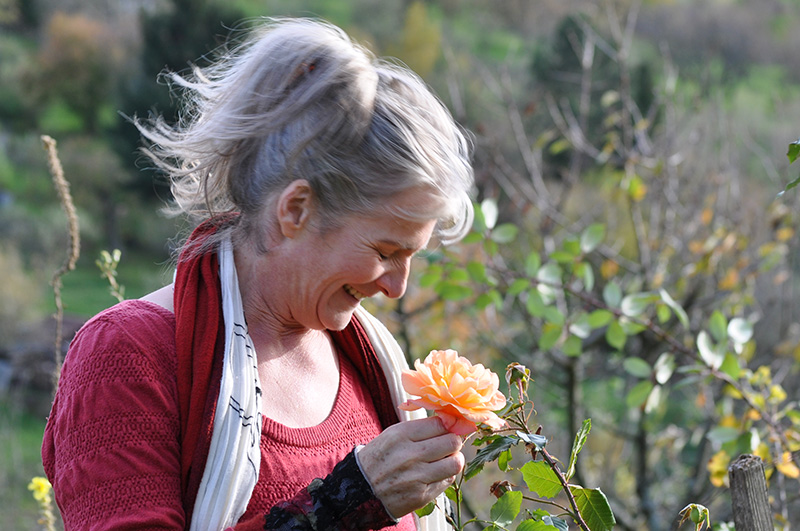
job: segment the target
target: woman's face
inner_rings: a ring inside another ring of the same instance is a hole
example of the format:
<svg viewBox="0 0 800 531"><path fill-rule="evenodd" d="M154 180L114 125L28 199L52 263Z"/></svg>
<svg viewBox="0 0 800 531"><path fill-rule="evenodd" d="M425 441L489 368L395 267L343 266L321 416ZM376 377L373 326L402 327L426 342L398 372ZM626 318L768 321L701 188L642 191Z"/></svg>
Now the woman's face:
<svg viewBox="0 0 800 531"><path fill-rule="evenodd" d="M293 274L293 285L297 298L292 302L294 320L303 327L317 329L340 330L347 326L360 300L381 293L392 298L398 298L405 292L412 257L428 245L437 220L409 221L385 211L376 214L347 216L337 229L322 231L312 228L297 243L297 264L301 264ZM418 207L432 201L428 196L420 192L408 192L393 201L398 206Z"/></svg>

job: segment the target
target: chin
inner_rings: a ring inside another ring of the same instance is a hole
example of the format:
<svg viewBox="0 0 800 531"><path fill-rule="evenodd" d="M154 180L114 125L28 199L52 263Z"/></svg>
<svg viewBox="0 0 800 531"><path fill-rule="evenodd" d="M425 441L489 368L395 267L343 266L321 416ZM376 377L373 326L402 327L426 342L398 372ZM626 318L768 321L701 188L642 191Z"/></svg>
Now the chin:
<svg viewBox="0 0 800 531"><path fill-rule="evenodd" d="M349 324L353 316L354 310L351 311L338 313L334 316L332 318L323 320L322 323L326 330L333 331L340 331L346 328Z"/></svg>

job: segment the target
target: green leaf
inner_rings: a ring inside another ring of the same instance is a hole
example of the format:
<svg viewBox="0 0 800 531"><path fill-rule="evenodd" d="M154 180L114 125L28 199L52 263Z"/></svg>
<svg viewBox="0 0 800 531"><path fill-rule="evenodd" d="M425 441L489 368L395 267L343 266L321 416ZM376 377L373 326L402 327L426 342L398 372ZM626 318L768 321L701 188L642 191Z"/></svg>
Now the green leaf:
<svg viewBox="0 0 800 531"><path fill-rule="evenodd" d="M589 253L596 249L605 237L605 225L600 223L593 224L586 228L581 235L580 242L580 248L583 253Z"/></svg>
<svg viewBox="0 0 800 531"><path fill-rule="evenodd" d="M800 184L800 177L797 177L797 178L788 183L784 189L784 190L778 193L778 197L782 196L784 193L794 188Z"/></svg>
<svg viewBox="0 0 800 531"><path fill-rule="evenodd" d="M478 450L475 456L467 465L464 472L465 478L469 479L482 469L483 465L496 459L504 452L508 450L519 442L519 437L501 436L492 441L486 446Z"/></svg>
<svg viewBox="0 0 800 531"><path fill-rule="evenodd" d="M623 369L628 373L638 378L649 378L651 375L653 370L649 363L640 358L634 357L628 357L623 362Z"/></svg>
<svg viewBox="0 0 800 531"><path fill-rule="evenodd" d="M790 163L794 163L800 154L800 139L791 143L788 148L787 156L790 162Z"/></svg>
<svg viewBox="0 0 800 531"><path fill-rule="evenodd" d="M594 327L591 325L589 315L584 313L579 316L569 327L569 332L582 339L589 337L591 331Z"/></svg>
<svg viewBox="0 0 800 531"><path fill-rule="evenodd" d="M574 237L570 237L565 239L562 243L562 249L571 255L576 256L581 253L580 246L580 240Z"/></svg>
<svg viewBox="0 0 800 531"><path fill-rule="evenodd" d="M663 304L659 304L656 308L656 313L659 323L662 324L666 323L672 315L672 312L668 305Z"/></svg>
<svg viewBox="0 0 800 531"><path fill-rule="evenodd" d="M539 341L539 348L545 351L554 347L557 343L561 336L562 330L562 326L547 322L542 327L542 332Z"/></svg>
<svg viewBox="0 0 800 531"><path fill-rule="evenodd" d="M527 433L520 431L516 431L516 435L520 438L519 439L526 443L534 446L538 450L544 449L548 441L546 437L540 434Z"/></svg>
<svg viewBox="0 0 800 531"><path fill-rule="evenodd" d="M646 330L646 326L637 322L631 320L624 317L619 321L626 336L633 336L638 334Z"/></svg>
<svg viewBox="0 0 800 531"><path fill-rule="evenodd" d="M574 335L569 335L562 346L561 349L564 354L569 357L576 357L581 355L583 351L582 349L583 345L582 340L578 337Z"/></svg>
<svg viewBox="0 0 800 531"><path fill-rule="evenodd" d="M738 357L731 353L727 353L719 369L724 373L731 377L734 380L738 380L742 370L739 361Z"/></svg>
<svg viewBox="0 0 800 531"><path fill-rule="evenodd" d="M563 250L557 250L550 253L549 258L554 261L561 264L565 264L573 262L578 256Z"/></svg>
<svg viewBox="0 0 800 531"><path fill-rule="evenodd" d="M510 243L514 241L518 235L519 229L514 223L505 223L498 226L493 229L490 236L493 241L497 243L504 244Z"/></svg>
<svg viewBox="0 0 800 531"><path fill-rule="evenodd" d="M472 244L480 242L484 239L482 232L470 231L461 241L462 244ZM477 219L477 214L476 217Z"/></svg>
<svg viewBox="0 0 800 531"><path fill-rule="evenodd" d="M537 289L533 289L528 292L526 302L526 309L533 317L542 317L545 313L547 307L541 295Z"/></svg>
<svg viewBox="0 0 800 531"><path fill-rule="evenodd" d="M547 306L544 311L543 317L545 321L563 327L566 321L565 317L557 307L553 306Z"/></svg>
<svg viewBox="0 0 800 531"><path fill-rule="evenodd" d="M524 480L530 490L545 498L553 498L561 491L562 487L558 478L551 468L544 461L528 461L521 469Z"/></svg>
<svg viewBox="0 0 800 531"><path fill-rule="evenodd" d="M515 296L521 293L525 290L530 286L530 279L521 278L513 281L509 287L507 291L508 295Z"/></svg>
<svg viewBox="0 0 800 531"><path fill-rule="evenodd" d="M616 522L608 500L604 494L600 489L588 489L575 486L570 488L582 517L591 531L608 531L612 530Z"/></svg>
<svg viewBox="0 0 800 531"><path fill-rule="evenodd" d="M523 493L518 491L506 491L492 506L490 512L491 519L497 526L505 527L512 523L516 518L520 511L523 498Z"/></svg>
<svg viewBox="0 0 800 531"><path fill-rule="evenodd" d="M433 501L432 501L422 508L415 511L416 515L420 517L422 517L430 515L434 510L436 506L435 502Z"/></svg>
<svg viewBox="0 0 800 531"><path fill-rule="evenodd" d="M619 350L623 348L627 340L627 336L622 327L618 321L612 321L606 330L605 334L605 338L609 345Z"/></svg>
<svg viewBox="0 0 800 531"><path fill-rule="evenodd" d="M470 275L467 269L457 267L450 270L449 273L448 280L453 283L462 283L466 282L470 280Z"/></svg>
<svg viewBox="0 0 800 531"><path fill-rule="evenodd" d="M685 328L689 328L689 321L688 316L686 312L681 305L676 302L670 295L667 291L662 288L659 292L661 299L666 305L670 307L677 317L681 323Z"/></svg>
<svg viewBox="0 0 800 531"><path fill-rule="evenodd" d="M513 458L513 455L510 449L509 449L499 455L498 460L498 468L502 471L507 473L510 469L510 463Z"/></svg>
<svg viewBox="0 0 800 531"><path fill-rule="evenodd" d="M654 373L656 382L662 385L666 384L673 374L676 367L675 356L667 352L661 354L654 365Z"/></svg>
<svg viewBox="0 0 800 531"><path fill-rule="evenodd" d="M569 480L574 475L576 468L577 457L584 445L591 429L591 419L586 419L576 434L571 451L570 459L568 469L566 475L566 479Z"/></svg>
<svg viewBox="0 0 800 531"><path fill-rule="evenodd" d="M525 265L525 272L527 276L531 277L535 277L538 271L541 266L541 259L539 253L533 250L526 258Z"/></svg>
<svg viewBox="0 0 800 531"><path fill-rule="evenodd" d="M445 490L445 496L452 501L457 504L461 503L462 499L463 499L463 495L461 490L457 490L452 485Z"/></svg>
<svg viewBox="0 0 800 531"><path fill-rule="evenodd" d="M559 531L568 531L568 525L566 521L548 514L543 516L540 520L530 519L522 521L515 531L553 531L555 527Z"/></svg>
<svg viewBox="0 0 800 531"><path fill-rule="evenodd" d="M419 282L420 286L425 287L430 287L434 285L440 281L443 272L443 268L439 264L435 264L428 267L425 271L420 278Z"/></svg>
<svg viewBox="0 0 800 531"><path fill-rule="evenodd" d="M485 228L490 230L494 228L497 221L499 212L496 200L492 198L486 198L481 202L480 209Z"/></svg>
<svg viewBox="0 0 800 531"><path fill-rule="evenodd" d="M737 439L741 433L737 428L721 426L711 429L707 435L708 440L717 444L723 444Z"/></svg>
<svg viewBox="0 0 800 531"><path fill-rule="evenodd" d="M486 308L494 302L493 296L489 293L483 293L478 296L475 301L474 304L477 309L482 310Z"/></svg>
<svg viewBox="0 0 800 531"><path fill-rule="evenodd" d="M583 281L584 287L586 291L592 291L594 287L595 279L594 272L590 263L585 262L581 262L576 265L574 271L576 276L577 276Z"/></svg>
<svg viewBox="0 0 800 531"><path fill-rule="evenodd" d="M606 304L610 307L615 308L619 306L622 299L622 291L618 284L614 282L610 282L603 288L603 298Z"/></svg>
<svg viewBox="0 0 800 531"><path fill-rule="evenodd" d="M641 293L636 293L625 296L621 302L620 308L623 314L629 317L638 317L647 309L648 305L655 301L652 293L643 292Z"/></svg>
<svg viewBox="0 0 800 531"><path fill-rule="evenodd" d="M568 531L568 523L564 520L560 518L553 516L547 515L542 518L542 522L548 525L548 526L556 528L559 531Z"/></svg>
<svg viewBox="0 0 800 531"><path fill-rule="evenodd" d="M648 414L655 410L662 402L663 391L663 387L660 385L654 385L651 391L648 395L643 408L644 413Z"/></svg>
<svg viewBox="0 0 800 531"><path fill-rule="evenodd" d="M589 324L592 329L596 329L605 326L610 323L613 319L613 313L607 310L596 310L589 314L588 319Z"/></svg>
<svg viewBox="0 0 800 531"><path fill-rule="evenodd" d="M719 368L724 360L724 352L720 352L720 348L713 343L711 338L706 331L701 331L697 337L697 346L702 360L710 367L714 369Z"/></svg>
<svg viewBox="0 0 800 531"><path fill-rule="evenodd" d="M753 337L753 324L749 321L740 317L732 318L728 324L727 331L728 335L734 343L743 344L748 342Z"/></svg>
<svg viewBox="0 0 800 531"><path fill-rule="evenodd" d="M466 267L468 273L472 280L479 283L487 283L488 279L486 274L486 270L485 265L480 262L474 261L470 261Z"/></svg>
<svg viewBox="0 0 800 531"><path fill-rule="evenodd" d="M561 282L562 270L556 263L550 262L540 268L535 277L541 282L537 287L538 290L546 304L551 304L555 299L559 289L555 286L560 286Z"/></svg>
<svg viewBox="0 0 800 531"><path fill-rule="evenodd" d="M471 296L474 293L470 287L448 282L446 282L439 285L437 292L443 299L451 301L458 301L463 300Z"/></svg>
<svg viewBox="0 0 800 531"><path fill-rule="evenodd" d="M709 330L713 339L717 342L721 342L727 339L727 329L728 325L727 320L723 314L718 310L714 310L709 320Z"/></svg>
<svg viewBox="0 0 800 531"><path fill-rule="evenodd" d="M626 403L629 408L638 408L644 406L650 394L654 387L654 384L649 380L643 380L633 387L626 397Z"/></svg>
<svg viewBox="0 0 800 531"><path fill-rule="evenodd" d="M515 531L553 531L553 527L545 523L541 520L527 519L520 523Z"/></svg>

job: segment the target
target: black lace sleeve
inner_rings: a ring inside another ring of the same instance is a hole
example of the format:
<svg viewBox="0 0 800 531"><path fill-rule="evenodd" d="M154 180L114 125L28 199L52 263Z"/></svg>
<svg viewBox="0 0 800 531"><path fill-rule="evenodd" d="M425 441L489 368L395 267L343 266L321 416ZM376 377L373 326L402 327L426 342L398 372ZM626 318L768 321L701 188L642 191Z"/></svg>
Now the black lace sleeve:
<svg viewBox="0 0 800 531"><path fill-rule="evenodd" d="M289 500L273 507L267 514L264 529L286 531L304 531L363 530L380 529L397 523L387 512L382 503L374 494L369 484L359 468L354 450L333 469L326 478L313 480L308 487Z"/></svg>

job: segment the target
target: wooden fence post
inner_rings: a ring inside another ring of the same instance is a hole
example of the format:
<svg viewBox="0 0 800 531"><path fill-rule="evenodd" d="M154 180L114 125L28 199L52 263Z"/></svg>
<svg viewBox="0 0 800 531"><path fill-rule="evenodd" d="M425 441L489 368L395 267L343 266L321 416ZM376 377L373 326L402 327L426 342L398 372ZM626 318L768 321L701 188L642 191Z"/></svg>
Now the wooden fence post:
<svg viewBox="0 0 800 531"><path fill-rule="evenodd" d="M737 530L758 531L773 531L773 522L772 513L769 502L763 463L759 457L745 453L733 461L728 470L730 485L734 523Z"/></svg>

